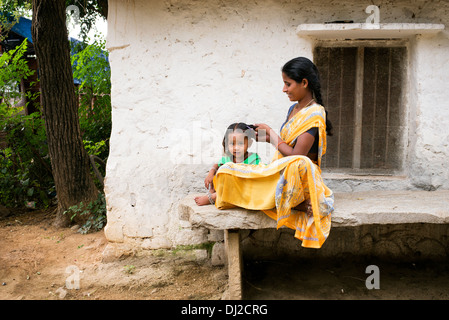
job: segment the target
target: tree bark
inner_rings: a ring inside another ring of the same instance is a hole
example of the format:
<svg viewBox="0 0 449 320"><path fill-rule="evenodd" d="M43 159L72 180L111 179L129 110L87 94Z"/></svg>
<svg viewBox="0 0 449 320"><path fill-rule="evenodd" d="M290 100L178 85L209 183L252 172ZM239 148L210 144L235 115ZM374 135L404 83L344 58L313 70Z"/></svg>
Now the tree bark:
<svg viewBox="0 0 449 320"><path fill-rule="evenodd" d="M89 159L84 147L80 131L77 99L75 93L70 57L70 53L66 23L65 0L33 0L32 35L38 62L41 91L41 102L43 115L45 119L46 132L49 152L58 200L58 207L56 213L55 225L62 227L70 225L70 215L62 213L71 206L78 205L81 201L85 204L97 198L98 191L90 174ZM79 216L75 219L86 220Z"/></svg>
<svg viewBox="0 0 449 320"><path fill-rule="evenodd" d="M107 19L108 15L108 0L100 0L98 1L99 5L99 10L101 15L106 19Z"/></svg>

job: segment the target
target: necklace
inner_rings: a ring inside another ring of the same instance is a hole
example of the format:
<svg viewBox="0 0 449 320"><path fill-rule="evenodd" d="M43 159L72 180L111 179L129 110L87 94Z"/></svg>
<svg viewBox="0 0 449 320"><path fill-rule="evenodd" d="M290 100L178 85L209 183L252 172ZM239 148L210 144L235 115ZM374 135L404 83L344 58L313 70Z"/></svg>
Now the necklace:
<svg viewBox="0 0 449 320"><path fill-rule="evenodd" d="M314 101L314 99L312 99L302 108L300 109L303 109L309 106L312 101ZM296 104L298 105L294 108L297 108L299 105L299 103Z"/></svg>

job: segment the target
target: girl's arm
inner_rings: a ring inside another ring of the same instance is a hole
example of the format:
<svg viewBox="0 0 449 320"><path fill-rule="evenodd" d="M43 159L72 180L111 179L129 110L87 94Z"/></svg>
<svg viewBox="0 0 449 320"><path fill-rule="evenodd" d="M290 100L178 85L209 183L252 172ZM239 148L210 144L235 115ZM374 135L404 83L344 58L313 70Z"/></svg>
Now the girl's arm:
<svg viewBox="0 0 449 320"><path fill-rule="evenodd" d="M259 133L259 130L264 130L266 134L266 142L270 142L275 148L285 156L298 155L307 155L313 144L315 140L314 136L307 132L304 133L298 136L295 146L292 148L279 137L272 128L265 124L256 124L257 128L257 133ZM261 136L263 140L263 133Z"/></svg>
<svg viewBox="0 0 449 320"><path fill-rule="evenodd" d="M204 182L205 182L205 187L209 190L212 185L212 182L216 172L218 169L218 164L214 164L210 170L209 171Z"/></svg>

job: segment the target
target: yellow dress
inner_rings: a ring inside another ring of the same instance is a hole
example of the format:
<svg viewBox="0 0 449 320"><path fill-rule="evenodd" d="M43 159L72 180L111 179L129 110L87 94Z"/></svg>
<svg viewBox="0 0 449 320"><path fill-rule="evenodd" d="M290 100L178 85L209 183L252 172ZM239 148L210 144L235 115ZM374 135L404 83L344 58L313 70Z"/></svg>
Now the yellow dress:
<svg viewBox="0 0 449 320"><path fill-rule="evenodd" d="M295 230L295 237L301 240L303 247L320 248L329 235L331 224L331 214L334 209L334 199L332 191L325 185L321 177L321 159L326 150L326 137L325 114L324 108L317 103L301 110L285 123L280 134L281 138L289 145L293 147L298 136L314 127L318 127L319 137L318 155L316 163L305 156L291 156L285 157L277 150L271 163L255 165L229 162L221 166L214 178L214 185L217 195L215 204L218 209L223 209L237 206L253 210L261 210L270 217L277 221L277 228L284 226ZM291 209L307 199L310 199L313 213L310 217L304 212Z"/></svg>

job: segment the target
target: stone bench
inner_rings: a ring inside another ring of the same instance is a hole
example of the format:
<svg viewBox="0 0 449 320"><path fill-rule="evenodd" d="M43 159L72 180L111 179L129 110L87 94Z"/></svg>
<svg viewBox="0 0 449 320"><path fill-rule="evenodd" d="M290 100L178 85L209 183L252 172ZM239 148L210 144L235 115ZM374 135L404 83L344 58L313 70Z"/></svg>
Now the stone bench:
<svg viewBox="0 0 449 320"><path fill-rule="evenodd" d="M449 223L449 190L438 190L436 191L373 191L335 194L335 210L332 215L332 228L358 226L374 224L397 224L418 223L445 224ZM213 230L224 230L229 280L229 299L242 299L242 256L239 230L249 229L254 230L272 228L276 228L276 222L267 216L263 212L236 208L220 210L211 205L197 206L194 200L195 194L190 194L179 203L179 212L181 219L189 221L193 227L202 227Z"/></svg>

